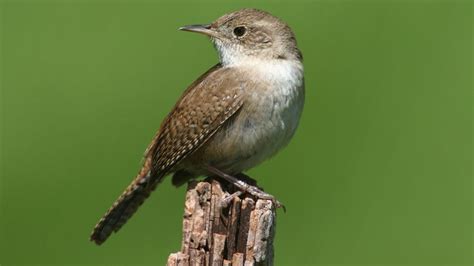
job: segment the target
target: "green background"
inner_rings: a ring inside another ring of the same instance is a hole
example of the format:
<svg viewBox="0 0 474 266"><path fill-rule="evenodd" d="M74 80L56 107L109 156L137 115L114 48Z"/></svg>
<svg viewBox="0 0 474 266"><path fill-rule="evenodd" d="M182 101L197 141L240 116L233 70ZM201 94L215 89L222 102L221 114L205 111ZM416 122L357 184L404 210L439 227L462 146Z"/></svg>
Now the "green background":
<svg viewBox="0 0 474 266"><path fill-rule="evenodd" d="M299 129L292 143L279 155L249 172L266 190L277 196L288 208L288 213L279 212L276 244L276 265L473 265L473 111L472 107L473 7L472 2L450 1L253 1L228 3L224 1L191 2L125 1L11 1L1 3L1 233L0 264L56 264L163 265L169 253L179 250L185 188L175 189L167 180L120 232L99 248L87 240L92 227L137 172L142 154L160 123L187 85L217 61L216 52L204 36L176 31L180 25L211 22L224 13L244 7L262 8L284 19L294 30L305 59L306 105Z"/></svg>

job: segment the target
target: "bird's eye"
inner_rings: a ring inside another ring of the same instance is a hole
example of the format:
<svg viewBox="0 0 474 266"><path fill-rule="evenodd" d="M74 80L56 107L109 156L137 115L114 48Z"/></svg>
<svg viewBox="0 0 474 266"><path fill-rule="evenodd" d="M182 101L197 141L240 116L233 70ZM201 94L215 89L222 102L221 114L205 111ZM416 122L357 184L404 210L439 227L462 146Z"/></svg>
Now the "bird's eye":
<svg viewBox="0 0 474 266"><path fill-rule="evenodd" d="M244 26L240 26L235 28L234 28L233 32L235 36L239 37L243 36L246 32L246 28Z"/></svg>

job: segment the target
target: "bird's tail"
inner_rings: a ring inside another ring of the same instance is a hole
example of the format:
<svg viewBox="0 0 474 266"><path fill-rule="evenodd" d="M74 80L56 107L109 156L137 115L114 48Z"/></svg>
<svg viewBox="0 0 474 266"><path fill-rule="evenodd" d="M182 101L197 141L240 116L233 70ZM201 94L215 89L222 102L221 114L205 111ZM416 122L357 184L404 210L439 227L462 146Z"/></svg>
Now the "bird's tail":
<svg viewBox="0 0 474 266"><path fill-rule="evenodd" d="M155 178L151 178L147 166L149 162L146 162L139 174L114 203L97 224L94 229L89 239L99 245L103 243L111 234L113 232L117 232L137 210L156 187L162 177Z"/></svg>

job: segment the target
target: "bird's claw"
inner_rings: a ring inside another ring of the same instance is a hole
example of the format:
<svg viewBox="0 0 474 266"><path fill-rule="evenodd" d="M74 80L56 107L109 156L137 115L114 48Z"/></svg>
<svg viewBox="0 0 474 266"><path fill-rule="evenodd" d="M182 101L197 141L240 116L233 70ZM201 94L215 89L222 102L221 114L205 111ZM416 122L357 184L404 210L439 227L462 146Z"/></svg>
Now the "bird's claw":
<svg viewBox="0 0 474 266"><path fill-rule="evenodd" d="M285 213L286 213L286 208L284 204L283 204L274 197L274 196L263 191L257 187L248 185L249 186L246 192L254 196L258 199L268 200L272 201L273 205L277 208L282 208Z"/></svg>
<svg viewBox="0 0 474 266"><path fill-rule="evenodd" d="M286 209L285 205L280 202L275 198L274 199L273 197L272 202L275 206L277 208L282 208L283 212L286 213Z"/></svg>
<svg viewBox="0 0 474 266"><path fill-rule="evenodd" d="M231 201L236 197L240 197L243 193L243 192L239 190L239 191L234 192L234 193L223 198L222 202L222 206L224 207L228 207Z"/></svg>

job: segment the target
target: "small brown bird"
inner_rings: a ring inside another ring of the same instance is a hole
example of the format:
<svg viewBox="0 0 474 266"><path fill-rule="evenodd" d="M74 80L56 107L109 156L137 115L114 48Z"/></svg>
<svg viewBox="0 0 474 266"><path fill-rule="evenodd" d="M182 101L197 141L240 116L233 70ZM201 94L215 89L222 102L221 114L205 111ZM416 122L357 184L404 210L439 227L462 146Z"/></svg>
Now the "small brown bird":
<svg viewBox="0 0 474 266"><path fill-rule="evenodd" d="M193 25L181 27L180 30L200 33L209 36L218 51L220 62L203 74L187 88L172 110L163 121L159 130L144 154L144 163L137 176L94 228L90 239L98 244L102 244L112 233L118 231L125 222L130 218L166 175L173 174L172 181L174 185L180 185L193 178L204 175L220 176L232 183L242 190L262 198L271 199L278 203L274 198L255 187L248 185L234 176L259 164L276 153L290 141L298 125L304 103L304 85L302 55L297 46L294 34L286 23L266 12L254 9L244 9L225 15L208 25Z"/></svg>

